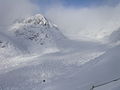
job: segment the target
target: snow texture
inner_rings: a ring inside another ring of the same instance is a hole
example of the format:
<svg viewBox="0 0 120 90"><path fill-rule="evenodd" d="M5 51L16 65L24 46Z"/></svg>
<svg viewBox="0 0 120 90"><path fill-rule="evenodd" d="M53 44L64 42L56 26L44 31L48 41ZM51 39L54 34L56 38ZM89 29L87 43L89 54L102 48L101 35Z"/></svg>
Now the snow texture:
<svg viewBox="0 0 120 90"><path fill-rule="evenodd" d="M120 54L119 56L120 50L120 44L118 43L120 39L119 34L119 30L114 31L111 35L106 37L105 39L105 43L100 42L88 41L79 41L71 40L64 36L57 26L48 20L42 15L41 14L37 14L37 15L25 18L17 21L12 25L8 28L2 27L0 29L0 90L119 90L120 88Z"/></svg>

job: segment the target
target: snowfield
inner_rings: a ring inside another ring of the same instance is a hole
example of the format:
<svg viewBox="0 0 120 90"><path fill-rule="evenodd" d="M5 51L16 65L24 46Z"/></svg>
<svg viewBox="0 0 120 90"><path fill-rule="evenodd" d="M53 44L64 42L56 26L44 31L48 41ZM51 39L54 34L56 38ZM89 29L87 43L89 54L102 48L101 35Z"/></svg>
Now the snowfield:
<svg viewBox="0 0 120 90"><path fill-rule="evenodd" d="M103 42L89 41L79 41L71 40L64 36L58 28L57 26L50 22L43 16L40 14L38 14L34 16L19 20L8 28L0 28L0 90L119 90L120 88L120 52L120 44L118 43L120 39L119 36L119 30L118 30L114 32L109 36L108 35L106 40L106 37L103 44Z"/></svg>

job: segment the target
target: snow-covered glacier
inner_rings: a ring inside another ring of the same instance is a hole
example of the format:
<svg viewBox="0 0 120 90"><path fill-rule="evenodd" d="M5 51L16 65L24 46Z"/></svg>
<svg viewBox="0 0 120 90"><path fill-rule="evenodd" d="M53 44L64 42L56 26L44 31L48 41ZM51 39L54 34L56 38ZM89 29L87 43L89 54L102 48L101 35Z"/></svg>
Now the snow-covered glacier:
<svg viewBox="0 0 120 90"><path fill-rule="evenodd" d="M116 34L116 32L113 32L110 36L107 36L107 39L105 39L104 43L99 41L82 41L84 40L78 41L72 40L66 37L57 26L51 22L42 15L38 14L33 16L18 20L7 28L0 28L0 90L119 90L120 84L119 78L120 74L119 66L120 64L120 54L119 56L120 51L120 47L119 43L117 44L116 44L119 40L118 36L114 38L114 33ZM117 42L115 42L116 40L117 38Z"/></svg>

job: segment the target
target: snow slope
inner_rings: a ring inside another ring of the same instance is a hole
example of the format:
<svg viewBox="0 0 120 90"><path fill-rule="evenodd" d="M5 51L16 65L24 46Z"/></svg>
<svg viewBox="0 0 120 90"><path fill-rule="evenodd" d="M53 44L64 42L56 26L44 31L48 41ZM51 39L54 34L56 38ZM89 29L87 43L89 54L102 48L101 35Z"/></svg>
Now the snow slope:
<svg viewBox="0 0 120 90"><path fill-rule="evenodd" d="M111 47L110 43L107 42L108 43L103 44L99 42L87 41L74 41L69 39L63 35L60 31L57 26L48 21L45 17L40 14L37 14L37 15L22 19L18 21L10 27L10 29L3 32L1 29L0 36L0 90L119 90L120 84L119 75L120 77L120 72L119 68L120 64L120 54L119 56L120 50L120 45L118 44ZM111 42L112 45L114 43L112 42ZM7 56L10 55L10 57Z"/></svg>

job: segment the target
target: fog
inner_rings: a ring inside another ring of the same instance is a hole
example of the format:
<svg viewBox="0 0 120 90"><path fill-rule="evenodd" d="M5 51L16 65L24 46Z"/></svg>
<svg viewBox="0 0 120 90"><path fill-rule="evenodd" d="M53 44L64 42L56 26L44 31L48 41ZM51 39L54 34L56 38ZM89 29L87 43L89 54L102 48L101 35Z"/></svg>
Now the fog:
<svg viewBox="0 0 120 90"><path fill-rule="evenodd" d="M35 11L39 9L37 5L36 5L31 2L29 1L31 0L0 0L0 25L1 27L10 25L12 23L17 19L20 18L32 15L37 12Z"/></svg>
<svg viewBox="0 0 120 90"><path fill-rule="evenodd" d="M119 22L120 24L120 4L117 4L113 6L111 5L106 5L96 6L90 7L92 6L86 7L80 7L82 8L76 7L66 7L61 4L60 4L50 7L46 12L46 16L50 18L48 19L52 19L50 20L59 26L58 27L62 30L62 32L70 38L73 39L89 39L100 40L104 38L106 36L110 35L113 31L118 29L120 25Z"/></svg>
<svg viewBox="0 0 120 90"><path fill-rule="evenodd" d="M120 25L120 4L111 5L113 3L113 0L107 0L107 3L111 4L109 5L107 4L103 5L95 6L84 7L66 6L62 4L62 1L58 0L53 0L50 5L47 3L35 3L36 0L35 1L31 0L0 0L0 27L5 27L11 25L16 19L25 18L25 17L33 15L37 13L40 13L46 16L46 18L47 18L57 25L62 32L69 38L74 39L80 39L89 40L87 39L94 40L100 40L107 36L108 36L114 31L118 29ZM39 2L41 2L40 0Z"/></svg>

